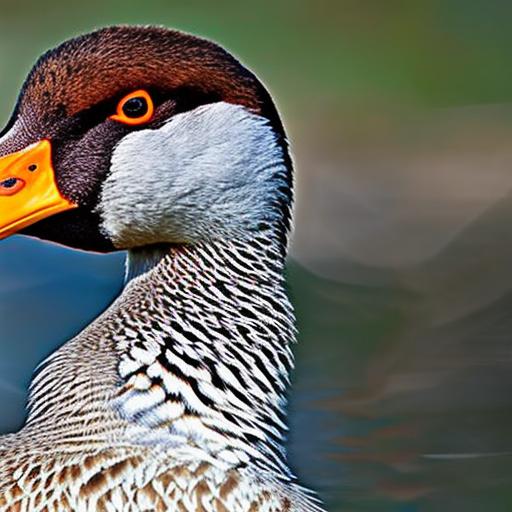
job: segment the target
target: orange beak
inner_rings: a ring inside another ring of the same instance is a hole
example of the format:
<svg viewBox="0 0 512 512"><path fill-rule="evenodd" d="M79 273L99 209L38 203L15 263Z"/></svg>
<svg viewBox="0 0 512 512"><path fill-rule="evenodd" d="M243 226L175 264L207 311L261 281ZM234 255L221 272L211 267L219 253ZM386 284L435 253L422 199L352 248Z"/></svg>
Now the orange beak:
<svg viewBox="0 0 512 512"><path fill-rule="evenodd" d="M0 239L8 237L24 228L52 215L78 207L63 197L57 187L51 156L51 143L47 140L43 140L21 151L0 158Z"/></svg>

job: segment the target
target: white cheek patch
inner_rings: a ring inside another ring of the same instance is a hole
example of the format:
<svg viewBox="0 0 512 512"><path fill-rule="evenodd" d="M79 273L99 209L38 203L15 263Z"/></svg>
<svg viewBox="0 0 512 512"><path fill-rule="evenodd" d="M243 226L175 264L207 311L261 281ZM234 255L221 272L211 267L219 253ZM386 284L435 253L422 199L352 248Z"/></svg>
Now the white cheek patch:
<svg viewBox="0 0 512 512"><path fill-rule="evenodd" d="M280 194L279 187L286 187L288 170L283 162L283 151L277 142L277 136L266 119L250 112L241 106L221 102L200 107L192 111L175 116L160 129L134 132L123 139L113 153L110 172L103 185L99 209L103 222L103 228L118 248L126 248L162 242L191 242L220 237L240 236L262 221L273 222L283 214L275 205Z"/></svg>

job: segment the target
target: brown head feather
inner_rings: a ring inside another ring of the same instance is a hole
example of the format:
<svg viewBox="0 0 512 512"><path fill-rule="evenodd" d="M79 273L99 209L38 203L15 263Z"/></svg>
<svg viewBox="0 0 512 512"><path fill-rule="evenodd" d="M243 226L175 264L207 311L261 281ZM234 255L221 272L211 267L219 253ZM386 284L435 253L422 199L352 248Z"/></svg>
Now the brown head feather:
<svg viewBox="0 0 512 512"><path fill-rule="evenodd" d="M219 46L209 41L176 31L155 27L131 27L120 26L103 29L68 41L42 56L27 79L19 106L19 114L34 110L46 119L57 114L71 116L108 98L115 97L136 88L153 88L170 91L186 87L208 94L217 96L219 100L243 105L258 113L263 113L268 98L258 80L232 56Z"/></svg>

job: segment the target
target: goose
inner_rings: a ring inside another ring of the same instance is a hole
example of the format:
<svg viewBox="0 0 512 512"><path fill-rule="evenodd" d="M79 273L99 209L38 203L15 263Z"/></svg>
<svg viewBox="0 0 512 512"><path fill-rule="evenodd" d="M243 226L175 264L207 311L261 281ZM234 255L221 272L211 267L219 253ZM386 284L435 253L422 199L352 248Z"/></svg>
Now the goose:
<svg viewBox="0 0 512 512"><path fill-rule="evenodd" d="M286 136L275 105L262 83L230 54L213 42L164 27L113 26L71 39L42 55L28 75L11 118L0 137L0 239L19 233L76 249L96 252L127 251L126 282L121 294L103 314L41 364L31 384L26 425L18 432L0 437L0 511L319 511L323 507L314 494L302 486L288 465L286 450L286 400L293 363L292 347L296 334L294 314L286 292L284 268L291 223L294 175Z"/></svg>

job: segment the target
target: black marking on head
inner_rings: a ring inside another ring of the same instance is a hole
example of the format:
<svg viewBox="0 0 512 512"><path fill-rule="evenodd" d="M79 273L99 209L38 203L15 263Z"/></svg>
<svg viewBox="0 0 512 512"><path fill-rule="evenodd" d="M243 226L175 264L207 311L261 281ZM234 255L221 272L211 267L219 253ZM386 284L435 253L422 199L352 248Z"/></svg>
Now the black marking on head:
<svg viewBox="0 0 512 512"><path fill-rule="evenodd" d="M50 139L53 147L53 159L59 188L64 196L79 204L80 208L41 222L23 232L82 249L111 250L112 244L100 230L100 218L94 213L99 200L101 185L108 171L113 150L122 138L132 130L158 128L174 115L191 110L201 105L221 101L242 105L269 120L281 148L288 172L286 178L288 186L280 196L278 208L282 211L282 224L279 228L283 257L290 223L290 205L292 201L292 164L282 123L269 93L253 74L222 48L212 42L179 32L162 28L117 26L103 29L72 39L45 53L30 72L23 86L13 114L2 134L6 134L19 121L20 127L13 136L0 145L0 155L18 150L42 139ZM156 111L151 124L131 128L107 119L115 112L117 103L125 94L140 88L148 90L155 101Z"/></svg>

